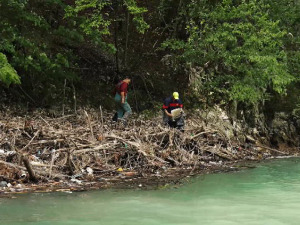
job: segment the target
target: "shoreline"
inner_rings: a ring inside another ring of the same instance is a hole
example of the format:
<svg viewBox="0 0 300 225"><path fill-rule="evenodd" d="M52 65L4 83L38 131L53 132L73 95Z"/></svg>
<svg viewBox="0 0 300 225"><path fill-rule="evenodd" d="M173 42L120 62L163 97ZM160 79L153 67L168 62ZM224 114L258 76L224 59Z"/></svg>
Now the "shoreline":
<svg viewBox="0 0 300 225"><path fill-rule="evenodd" d="M70 192L114 188L118 189L131 188L153 188L173 183L180 183L185 177L211 173L237 171L244 167L239 164L264 161L273 157L296 157L299 153L299 148L285 148L275 149L264 144L246 134L243 134L247 141L240 141L237 136L230 139L222 129L216 129L215 122L208 123L197 116L186 120L186 131L182 133L175 129L167 128L161 125L161 118L157 117L150 120L146 120L140 117L133 117L127 127L111 122L111 114L106 112L102 118L96 110L92 109L88 111L82 110L76 115L68 115L54 118L49 116L43 111L35 112L18 116L11 112L1 112L0 123L0 198L19 193L46 192ZM219 125L229 124L228 120L220 118Z"/></svg>
<svg viewBox="0 0 300 225"><path fill-rule="evenodd" d="M286 156L272 157L261 160L249 161L242 160L234 162L228 162L224 164L210 163L210 166L205 166L202 168L193 169L185 168L173 168L165 172L165 174L149 174L143 177L138 175L126 175L126 173L119 173L115 176L105 177L107 178L99 177L92 181L82 180L80 184L72 182L60 182L34 183L23 184L23 186L15 186L8 188L0 188L0 198L16 198L20 194L45 193L49 193L62 192L67 193L82 192L96 190L102 190L113 189L120 190L133 189L152 190L170 187L171 186L182 185L186 182L184 180L193 177L206 175L220 173L225 173L238 172L242 170L256 168L256 165L269 160L293 158L300 156L292 155L290 156Z"/></svg>

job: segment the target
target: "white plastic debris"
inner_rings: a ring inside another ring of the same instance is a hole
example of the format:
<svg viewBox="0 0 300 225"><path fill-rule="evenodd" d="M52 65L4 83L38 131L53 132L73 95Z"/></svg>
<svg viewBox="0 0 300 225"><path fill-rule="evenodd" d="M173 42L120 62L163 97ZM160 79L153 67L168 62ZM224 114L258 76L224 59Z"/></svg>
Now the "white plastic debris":
<svg viewBox="0 0 300 225"><path fill-rule="evenodd" d="M86 170L88 174L88 175L92 175L93 173L93 169L89 167L87 167Z"/></svg>
<svg viewBox="0 0 300 225"><path fill-rule="evenodd" d="M79 184L79 185L82 184L82 181L81 181L77 179L73 179L75 178L71 179L71 183L72 182Z"/></svg>
<svg viewBox="0 0 300 225"><path fill-rule="evenodd" d="M0 149L0 155L3 155L8 156L16 154L16 151L5 151L4 149Z"/></svg>
<svg viewBox="0 0 300 225"><path fill-rule="evenodd" d="M26 172L22 170L21 172L21 176L19 177L24 178L26 177Z"/></svg>

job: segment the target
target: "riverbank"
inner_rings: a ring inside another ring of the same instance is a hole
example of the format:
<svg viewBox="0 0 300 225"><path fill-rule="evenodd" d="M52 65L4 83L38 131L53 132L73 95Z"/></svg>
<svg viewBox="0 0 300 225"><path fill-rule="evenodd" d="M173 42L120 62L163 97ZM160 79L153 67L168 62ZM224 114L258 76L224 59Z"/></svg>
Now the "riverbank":
<svg viewBox="0 0 300 225"><path fill-rule="evenodd" d="M76 114L60 116L54 115L41 110L30 113L24 113L13 110L7 110L1 113L0 128L0 196L6 196L12 193L61 191L68 192L107 188L145 188L162 187L170 183L177 183L186 177L198 174L237 170L241 162L257 161L279 156L298 156L298 148L276 149L266 145L248 134L242 134L242 130L237 131L229 127L231 123L223 113L214 116L212 120L200 113L194 113L186 118L186 125L184 133L162 126L160 116L148 120L140 116L133 116L126 127L121 124L111 122L112 114L100 110L90 109L88 110L81 110Z"/></svg>

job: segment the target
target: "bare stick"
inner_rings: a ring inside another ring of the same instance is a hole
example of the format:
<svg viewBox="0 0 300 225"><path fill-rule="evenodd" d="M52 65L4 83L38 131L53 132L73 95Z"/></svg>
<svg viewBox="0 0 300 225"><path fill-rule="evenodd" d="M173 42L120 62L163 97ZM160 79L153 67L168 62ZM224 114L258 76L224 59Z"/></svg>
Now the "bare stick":
<svg viewBox="0 0 300 225"><path fill-rule="evenodd" d="M88 121L88 123L92 137L93 141L95 139L92 126L91 123L90 117L89 117L88 113L84 110L86 116Z"/></svg>
<svg viewBox="0 0 300 225"><path fill-rule="evenodd" d="M269 150L272 151L285 155L287 154L283 152L269 147L261 145L255 145L258 147L264 148Z"/></svg>
<svg viewBox="0 0 300 225"><path fill-rule="evenodd" d="M28 148L32 142L39 133L41 131L38 130L35 134L33 138L29 141L27 145L20 150L20 152L21 152Z"/></svg>
<svg viewBox="0 0 300 225"><path fill-rule="evenodd" d="M101 121L101 125L102 133L104 133L104 122L102 108L100 104L100 111Z"/></svg>
<svg viewBox="0 0 300 225"><path fill-rule="evenodd" d="M65 100L66 86L67 81L65 78L64 82L63 97L62 113L62 116L64 116L65 110Z"/></svg>
<svg viewBox="0 0 300 225"><path fill-rule="evenodd" d="M25 167L21 166L11 163L0 160L0 164L4 164L4 165L12 167L18 169L23 170L27 169Z"/></svg>
<svg viewBox="0 0 300 225"><path fill-rule="evenodd" d="M74 87L73 81L71 82L73 91L74 106L74 113L77 114L77 105L76 92L75 85Z"/></svg>
<svg viewBox="0 0 300 225"><path fill-rule="evenodd" d="M51 126L42 116L39 116L50 128Z"/></svg>

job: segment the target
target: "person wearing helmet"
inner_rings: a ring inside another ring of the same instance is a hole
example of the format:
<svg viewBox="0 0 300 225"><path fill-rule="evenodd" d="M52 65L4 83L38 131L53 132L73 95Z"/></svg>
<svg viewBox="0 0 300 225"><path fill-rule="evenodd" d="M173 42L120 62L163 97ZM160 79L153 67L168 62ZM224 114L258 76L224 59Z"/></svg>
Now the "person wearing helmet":
<svg viewBox="0 0 300 225"><path fill-rule="evenodd" d="M180 98L179 97L179 93L177 92L173 92L172 96L169 97L164 100L163 107L162 106L163 112L163 120L164 124L169 126L173 128L176 128L183 131L184 127L184 123L183 112L182 107L183 109L183 104Z"/></svg>

